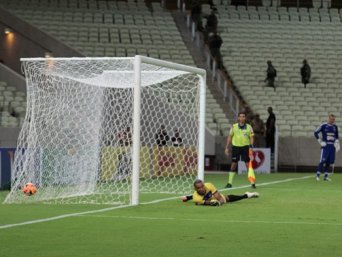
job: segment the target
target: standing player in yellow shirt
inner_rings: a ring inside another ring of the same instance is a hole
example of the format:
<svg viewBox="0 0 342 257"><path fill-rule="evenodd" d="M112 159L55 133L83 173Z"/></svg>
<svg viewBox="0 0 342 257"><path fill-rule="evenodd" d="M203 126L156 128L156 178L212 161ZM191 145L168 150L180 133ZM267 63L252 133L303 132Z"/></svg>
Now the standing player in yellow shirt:
<svg viewBox="0 0 342 257"><path fill-rule="evenodd" d="M198 205L221 206L222 204L229 203L249 198L255 198L260 196L257 192L251 192L253 193L247 192L242 195L227 195L225 196L218 191L215 186L211 183L204 183L202 180L198 179L194 182L194 187L195 191L192 196L183 196L182 200L185 202L185 201L190 200L192 199L195 204Z"/></svg>
<svg viewBox="0 0 342 257"><path fill-rule="evenodd" d="M225 153L228 157L230 154L230 146L232 146L231 159L232 162L229 173L228 182L226 188L232 188L233 179L237 171L238 166L237 165L240 159L245 162L247 170L248 168L248 164L250 160L250 156L253 152L252 151L254 140L254 133L251 125L246 123L246 115L243 111L238 114L238 123L233 124L228 136L225 148ZM251 184L251 188L256 188L255 183Z"/></svg>

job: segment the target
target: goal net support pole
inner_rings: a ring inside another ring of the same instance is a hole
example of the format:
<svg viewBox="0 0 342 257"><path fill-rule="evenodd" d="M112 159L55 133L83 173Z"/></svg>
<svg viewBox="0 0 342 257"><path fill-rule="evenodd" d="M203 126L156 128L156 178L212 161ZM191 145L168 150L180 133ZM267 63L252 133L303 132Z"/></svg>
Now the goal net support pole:
<svg viewBox="0 0 342 257"><path fill-rule="evenodd" d="M139 202L139 178L140 160L139 156L140 142L140 119L141 77L141 62L148 63L155 65L164 66L174 69L196 73L198 74L200 80L199 87L199 100L200 104L198 126L199 130L198 139L198 173L197 178L204 180L204 157L205 153L204 149L205 135L205 100L206 92L205 94L206 86L205 82L206 80L206 74L205 70L201 69L173 63L165 61L154 59L138 55L135 57L134 64L135 83L134 88L134 111L133 117L134 122L133 133L133 155L132 188L132 195L131 204L136 206Z"/></svg>

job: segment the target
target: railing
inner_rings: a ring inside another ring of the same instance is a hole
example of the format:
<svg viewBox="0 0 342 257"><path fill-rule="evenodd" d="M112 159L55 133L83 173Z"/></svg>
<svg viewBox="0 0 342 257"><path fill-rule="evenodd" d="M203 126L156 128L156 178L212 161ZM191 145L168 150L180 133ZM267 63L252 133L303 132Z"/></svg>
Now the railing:
<svg viewBox="0 0 342 257"><path fill-rule="evenodd" d="M276 127L275 138L274 143L275 141L274 150L274 171L277 172L278 170L279 151L279 147L278 149L279 143L279 129L277 125Z"/></svg>
<svg viewBox="0 0 342 257"><path fill-rule="evenodd" d="M213 84L217 87L222 94L223 100L228 103L233 113L237 115L240 109L240 100L234 91L232 87L229 86L228 79L224 73L221 70L217 69L217 63L215 59L211 54L208 46L204 44L202 39L200 33L196 32L196 27L195 23L191 21L190 13L187 16L187 27L191 30L191 34L192 40L196 45L199 48L204 52L206 59L206 64L207 68L211 73L211 80Z"/></svg>

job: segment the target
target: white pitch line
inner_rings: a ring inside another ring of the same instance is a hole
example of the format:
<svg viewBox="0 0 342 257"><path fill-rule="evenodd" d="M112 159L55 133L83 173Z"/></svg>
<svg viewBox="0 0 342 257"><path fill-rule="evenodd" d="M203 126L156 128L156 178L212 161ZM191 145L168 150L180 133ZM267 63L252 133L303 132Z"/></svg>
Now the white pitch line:
<svg viewBox="0 0 342 257"><path fill-rule="evenodd" d="M257 187L270 185L275 184L290 182L298 180L302 180L304 179L311 178L314 176L310 175L312 176L305 176L298 178L291 178L283 180L268 182L257 184ZM250 188L250 185L246 185L244 186L229 188L220 189L220 191L225 191L237 189Z"/></svg>
<svg viewBox="0 0 342 257"><path fill-rule="evenodd" d="M122 206L117 206L101 209L89 211L81 212L66 214L48 218L34 220L18 223L8 224L4 225L0 225L0 229L4 229L9 228L33 224L47 222L58 220L70 217L84 215L105 212L123 208L133 207L135 206L129 205L124 205ZM312 176L303 176L305 177L296 178L292 178L288 179L269 182L258 184L258 187L263 186L265 186L275 184L284 183L299 180L310 178L314 177ZM141 205L145 205L159 203L165 201L178 199L180 197L178 196L175 197L165 198L157 200L146 202L140 203ZM251 187L248 185L244 186L238 187L232 189L238 189ZM223 189L220 191L233 190L231 189Z"/></svg>
<svg viewBox="0 0 342 257"><path fill-rule="evenodd" d="M212 222L225 223L252 223L273 224L277 224L282 225L287 224L292 225L290 224L297 225L323 225L342 226L342 223L337 223L315 222L308 222L302 221L304 222L290 221L276 221L254 220L224 220L202 219L194 219L184 218L186 219L171 217L156 217L134 216L119 216L99 215L89 215L85 217L104 218L132 219L149 220L169 220L182 221L203 222L209 222L214 223Z"/></svg>

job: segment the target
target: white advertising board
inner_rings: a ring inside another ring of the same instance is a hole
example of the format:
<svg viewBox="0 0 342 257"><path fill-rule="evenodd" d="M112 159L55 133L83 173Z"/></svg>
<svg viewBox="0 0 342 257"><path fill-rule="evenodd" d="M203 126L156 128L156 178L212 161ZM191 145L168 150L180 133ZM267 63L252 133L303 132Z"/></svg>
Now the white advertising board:
<svg viewBox="0 0 342 257"><path fill-rule="evenodd" d="M253 151L253 156L254 158L252 162L254 171L256 174L265 173L270 173L271 164L271 155L270 148L254 148ZM238 174L246 174L247 172L246 166L244 162L240 161L238 163Z"/></svg>

